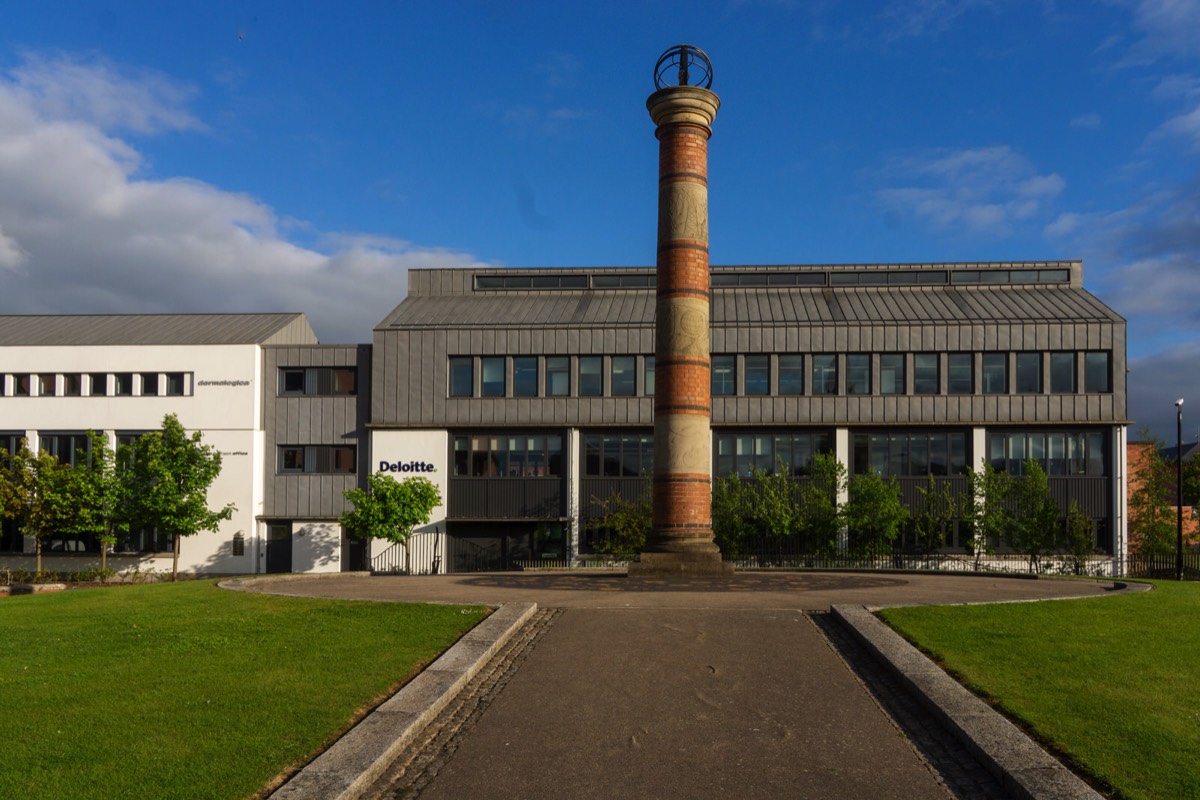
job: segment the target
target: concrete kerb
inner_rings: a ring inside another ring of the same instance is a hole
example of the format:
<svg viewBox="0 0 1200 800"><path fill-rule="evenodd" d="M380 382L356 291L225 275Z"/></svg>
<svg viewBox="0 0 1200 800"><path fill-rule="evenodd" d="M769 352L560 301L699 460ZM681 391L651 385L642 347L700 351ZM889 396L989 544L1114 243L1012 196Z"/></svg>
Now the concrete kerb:
<svg viewBox="0 0 1200 800"><path fill-rule="evenodd" d="M330 747L269 796L273 800L354 800L378 778L396 758L533 615L537 609L537 603L512 603L501 606L407 684L358 723ZM299 576L282 575L224 581L219 586L243 592L268 583L286 582L293 579L313 579L313 575ZM347 573L331 573L342 577Z"/></svg>
<svg viewBox="0 0 1200 800"><path fill-rule="evenodd" d="M943 725L964 743L1013 796L1027 800L1100 800L1102 796L1047 753L1012 723L957 682L863 606L835 605L831 611L867 648L890 669L915 697L935 715Z"/></svg>

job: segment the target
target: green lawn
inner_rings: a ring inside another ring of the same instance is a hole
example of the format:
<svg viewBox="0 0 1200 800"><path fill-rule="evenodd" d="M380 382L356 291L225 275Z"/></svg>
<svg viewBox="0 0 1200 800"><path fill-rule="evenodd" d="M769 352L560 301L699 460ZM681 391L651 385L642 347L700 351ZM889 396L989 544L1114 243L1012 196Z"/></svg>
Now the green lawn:
<svg viewBox="0 0 1200 800"><path fill-rule="evenodd" d="M413 675L483 617L487 609L288 598L222 590L209 581L84 590L0 599L0 716L5 731L0 741L0 798L241 798L253 795L277 775L316 752L338 735L355 714Z"/></svg>
<svg viewBox="0 0 1200 800"><path fill-rule="evenodd" d="M1112 790L1114 796L1125 798L1200 798L1200 583L1157 582L1153 592L1087 600L977 606L895 608L881 612L884 618L975 690L991 700Z"/></svg>

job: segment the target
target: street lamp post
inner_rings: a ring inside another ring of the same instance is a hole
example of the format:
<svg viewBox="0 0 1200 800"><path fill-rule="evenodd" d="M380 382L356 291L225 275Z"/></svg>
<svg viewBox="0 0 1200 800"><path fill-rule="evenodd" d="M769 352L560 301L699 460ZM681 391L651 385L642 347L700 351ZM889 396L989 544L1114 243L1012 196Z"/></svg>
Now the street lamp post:
<svg viewBox="0 0 1200 800"><path fill-rule="evenodd" d="M1177 449L1176 453L1177 491L1176 495L1177 513L1177 553L1176 566L1177 580L1182 581L1184 577L1183 542L1183 509L1182 476L1182 408L1184 401L1181 397L1176 401L1177 413Z"/></svg>

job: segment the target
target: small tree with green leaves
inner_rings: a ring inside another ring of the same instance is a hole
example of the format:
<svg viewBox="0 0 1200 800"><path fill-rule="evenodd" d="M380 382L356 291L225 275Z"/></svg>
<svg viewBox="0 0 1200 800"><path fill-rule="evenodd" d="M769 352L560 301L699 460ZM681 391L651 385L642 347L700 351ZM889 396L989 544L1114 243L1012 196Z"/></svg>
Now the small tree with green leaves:
<svg viewBox="0 0 1200 800"><path fill-rule="evenodd" d="M1062 518L1059 508L1050 494L1047 474L1036 460L1029 460L1024 463L1022 475L1012 480L1009 497L1011 509L1009 532L1009 541L1012 547L1028 557L1031 572L1041 572L1041 557L1043 553L1056 549L1060 543Z"/></svg>
<svg viewBox="0 0 1200 800"><path fill-rule="evenodd" d="M363 540L380 539L399 544L406 543L417 525L428 523L434 510L441 502L440 489L423 476L414 476L399 482L381 471L367 476L367 488L354 488L344 492L344 497L353 505L353 509L343 514L339 520L349 535Z"/></svg>
<svg viewBox="0 0 1200 800"><path fill-rule="evenodd" d="M944 546L950 538L956 520L960 513L960 499L947 481L937 481L934 476L930 475L925 486L917 488L921 498L912 512L912 528L916 546L920 552L931 553Z"/></svg>
<svg viewBox="0 0 1200 800"><path fill-rule="evenodd" d="M907 508L903 505L898 480L893 476L885 478L871 468L865 473L856 476L849 481L849 499L843 511L847 527L853 536L855 554L869 558L877 558L892 552L894 543L910 516Z"/></svg>
<svg viewBox="0 0 1200 800"><path fill-rule="evenodd" d="M649 476L646 476L637 497L631 500L615 492L606 500L593 499L602 510L602 515L588 519L586 527L600 536L594 548L600 554L617 561L631 561L644 549L653 524L652 511L652 491Z"/></svg>
<svg viewBox="0 0 1200 800"><path fill-rule="evenodd" d="M0 507L4 515L17 523L22 534L35 539L36 573L42 573L42 553L44 540L67 525L74 512L71 495L69 467L60 463L56 457L45 451L32 453L26 444L23 440L17 453L0 458Z"/></svg>
<svg viewBox="0 0 1200 800"><path fill-rule="evenodd" d="M735 473L714 480L712 490L712 522L715 541L724 556L734 560L744 553L748 544L759 532L752 518L753 490L748 481Z"/></svg>
<svg viewBox="0 0 1200 800"><path fill-rule="evenodd" d="M236 508L231 503L216 511L209 508L207 493L222 469L220 453L204 443L200 431L188 434L174 414L164 416L161 429L141 435L129 448L130 465L123 473L131 510L131 525L155 527L174 536L172 578L177 581L180 539L204 531L216 531L221 521L230 519Z"/></svg>
<svg viewBox="0 0 1200 800"><path fill-rule="evenodd" d="M805 550L825 558L833 557L839 552L839 541L844 529L843 511L838 502L839 495L844 492L847 484L846 467L831 452L814 455L810 477L800 488L799 516L797 522Z"/></svg>
<svg viewBox="0 0 1200 800"><path fill-rule="evenodd" d="M970 549L975 559L975 570L980 569L982 556L994 552L994 546L1001 541L1009 528L1011 514L1006 506L1011 484L1008 473L997 472L990 464L984 464L980 470L967 472L968 493L962 508L964 518L967 522L971 533Z"/></svg>
<svg viewBox="0 0 1200 800"><path fill-rule="evenodd" d="M1136 484L1128 500L1129 527L1130 539L1134 546L1134 555L1144 558L1163 557L1175 553L1177 534L1176 512L1169 500L1174 494L1174 477L1171 469L1161 456L1162 442L1152 439L1144 451L1141 467L1136 476Z"/></svg>
<svg viewBox="0 0 1200 800"><path fill-rule="evenodd" d="M116 453L109 445L107 437L95 431L88 431L89 451L81 454L75 466L70 469L68 486L71 504L76 512L64 523L63 532L82 535L94 534L100 543L101 559L101 581L107 578L107 553L121 535L129 530L128 486L117 465Z"/></svg>
<svg viewBox="0 0 1200 800"><path fill-rule="evenodd" d="M1066 518L1065 547L1072 572L1077 575L1087 575L1090 557L1095 553L1095 528L1093 519L1083 511L1076 502L1072 499Z"/></svg>
<svg viewBox="0 0 1200 800"><path fill-rule="evenodd" d="M752 467L748 478L734 474L714 480L712 514L715 539L723 554L730 558L736 558L747 550L757 550L770 542L779 543L797 535L800 529L800 509L797 503L797 483L781 460L774 471L768 472Z"/></svg>

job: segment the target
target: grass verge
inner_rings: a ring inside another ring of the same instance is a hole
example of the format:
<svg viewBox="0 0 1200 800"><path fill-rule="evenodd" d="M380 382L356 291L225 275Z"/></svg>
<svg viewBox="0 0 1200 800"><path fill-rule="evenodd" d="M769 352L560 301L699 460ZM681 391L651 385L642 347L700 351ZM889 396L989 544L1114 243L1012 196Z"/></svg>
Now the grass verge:
<svg viewBox="0 0 1200 800"><path fill-rule="evenodd" d="M0 797L93 798L241 798L255 795L276 776L328 745L354 716L412 676L485 616L486 608L359 602L282 597L220 590L210 580L184 583L85 590L4 599L0 604L0 703L6 728L0 761Z"/></svg>
<svg viewBox="0 0 1200 800"><path fill-rule="evenodd" d="M1157 582L1152 592L1100 599L982 606L918 607L887 609L880 615L959 678L1120 797L1129 799L1200 797L1200 618L1200 584Z"/></svg>

